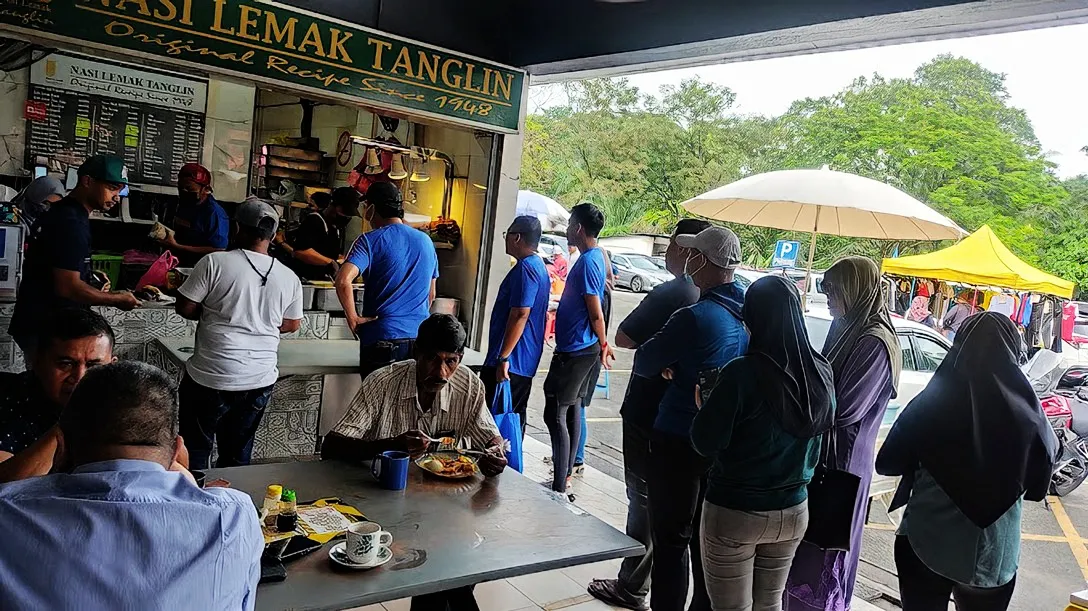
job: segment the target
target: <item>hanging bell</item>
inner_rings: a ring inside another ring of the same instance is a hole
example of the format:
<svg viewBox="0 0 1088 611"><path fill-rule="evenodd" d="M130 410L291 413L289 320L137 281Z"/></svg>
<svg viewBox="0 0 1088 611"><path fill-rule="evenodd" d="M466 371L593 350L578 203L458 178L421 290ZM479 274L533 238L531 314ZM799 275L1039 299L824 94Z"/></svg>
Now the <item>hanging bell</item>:
<svg viewBox="0 0 1088 611"><path fill-rule="evenodd" d="M392 180L401 180L409 176L405 168L403 160L403 155L399 154L395 154L392 159L391 168L388 177Z"/></svg>
<svg viewBox="0 0 1088 611"><path fill-rule="evenodd" d="M367 159L367 165L364 171L364 173L369 175L380 174L384 171L381 162L379 152L377 148L372 147L367 149L366 157Z"/></svg>
<svg viewBox="0 0 1088 611"><path fill-rule="evenodd" d="M410 179L413 182L425 182L430 180L430 176L426 169L427 161L425 158L419 160L414 162L413 169Z"/></svg>

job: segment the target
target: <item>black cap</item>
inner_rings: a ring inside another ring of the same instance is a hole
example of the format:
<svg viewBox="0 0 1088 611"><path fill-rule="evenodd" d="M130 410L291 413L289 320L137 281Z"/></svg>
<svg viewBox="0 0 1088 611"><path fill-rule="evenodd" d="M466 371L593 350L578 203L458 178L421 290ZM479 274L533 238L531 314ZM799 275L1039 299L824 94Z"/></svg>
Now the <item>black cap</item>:
<svg viewBox="0 0 1088 611"><path fill-rule="evenodd" d="M340 187L333 190L331 194L331 205L335 207L344 214L350 216L360 216L359 209L361 197L360 193L353 187Z"/></svg>
<svg viewBox="0 0 1088 611"><path fill-rule="evenodd" d="M538 243L542 234L542 227L538 218L533 216L520 216L515 218L508 230L508 233L515 233L522 234L528 237L531 243Z"/></svg>
<svg viewBox="0 0 1088 611"><path fill-rule="evenodd" d="M376 182L369 187L364 197L366 201L369 205L378 205L398 210L402 209L403 205L403 201L401 192L394 184L387 182Z"/></svg>

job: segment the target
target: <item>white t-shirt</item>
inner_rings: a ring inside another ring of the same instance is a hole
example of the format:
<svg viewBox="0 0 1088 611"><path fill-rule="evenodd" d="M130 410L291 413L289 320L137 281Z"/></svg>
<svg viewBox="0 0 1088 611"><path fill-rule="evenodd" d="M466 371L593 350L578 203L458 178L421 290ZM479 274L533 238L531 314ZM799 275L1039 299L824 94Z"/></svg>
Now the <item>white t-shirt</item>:
<svg viewBox="0 0 1088 611"><path fill-rule="evenodd" d="M208 254L198 261L191 275L179 289L181 296L204 305L196 332L194 355L187 362L186 371L197 383L212 389L228 391L255 390L272 384L278 379L277 354L283 320L297 320L303 317L301 283L296 274L281 263L264 254L240 249ZM262 277L266 273L268 282L262 287Z"/></svg>

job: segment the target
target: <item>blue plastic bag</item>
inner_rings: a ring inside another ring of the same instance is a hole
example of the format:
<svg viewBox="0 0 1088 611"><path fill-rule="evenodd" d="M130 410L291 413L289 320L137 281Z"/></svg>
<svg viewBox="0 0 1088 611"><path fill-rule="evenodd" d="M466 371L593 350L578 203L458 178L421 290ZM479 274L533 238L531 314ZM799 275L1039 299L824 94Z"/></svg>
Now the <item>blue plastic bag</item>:
<svg viewBox="0 0 1088 611"><path fill-rule="evenodd" d="M513 411L511 394L509 381L498 382L496 389L492 407L492 413L497 426L507 446L506 455L509 467L523 473L523 461L522 432L520 416Z"/></svg>

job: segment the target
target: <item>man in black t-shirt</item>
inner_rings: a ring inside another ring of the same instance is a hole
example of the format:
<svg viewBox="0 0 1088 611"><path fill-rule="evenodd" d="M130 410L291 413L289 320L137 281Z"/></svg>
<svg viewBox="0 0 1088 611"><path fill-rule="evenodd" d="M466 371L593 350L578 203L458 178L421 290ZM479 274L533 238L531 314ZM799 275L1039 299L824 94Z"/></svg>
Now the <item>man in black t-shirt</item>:
<svg viewBox="0 0 1088 611"><path fill-rule="evenodd" d="M107 211L120 202L120 191L129 183L123 159L114 156L98 155L87 159L79 168L77 186L66 197L55 203L35 223L31 229L26 254L23 279L20 285L15 308L8 331L23 352L28 370L33 363L40 326L50 313L61 308L105 305L131 311L140 303L130 292L103 292L88 284L91 246L90 212Z"/></svg>
<svg viewBox="0 0 1088 611"><path fill-rule="evenodd" d="M335 276L338 269L337 261L342 253L343 230L352 217L359 216L360 195L353 187L341 187L332 191L330 204L319 212L308 213L297 230L287 239L281 234L277 235L276 244L288 257L288 264L302 279L315 280L328 279Z"/></svg>
<svg viewBox="0 0 1088 611"><path fill-rule="evenodd" d="M627 558L623 561L617 579L598 579L590 583L588 593L611 605L637 610L648 609L646 598L649 591L652 562L652 552L646 478L649 461L649 439L658 408L669 382L662 378L653 379L632 375L621 407L625 480L629 502L626 531L629 536L643 543L647 549L646 555ZM667 270L677 277L656 287L624 320L617 331L616 342L621 348L637 349L664 327L674 312L698 302L700 291L685 273L683 256L674 239L678 235L695 235L710 226L708 222L695 219L684 219L677 224L665 256Z"/></svg>

